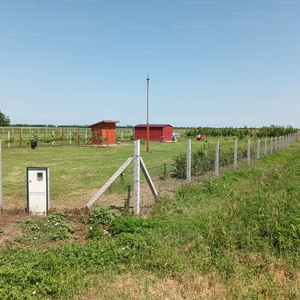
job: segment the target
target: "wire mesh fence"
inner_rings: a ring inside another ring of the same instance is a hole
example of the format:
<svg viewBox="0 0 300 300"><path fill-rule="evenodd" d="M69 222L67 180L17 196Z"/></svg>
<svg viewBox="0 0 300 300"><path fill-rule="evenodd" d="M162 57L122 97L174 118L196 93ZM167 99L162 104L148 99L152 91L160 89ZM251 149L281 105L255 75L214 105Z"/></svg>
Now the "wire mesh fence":
<svg viewBox="0 0 300 300"><path fill-rule="evenodd" d="M3 142L3 147L13 148L22 147L30 147L31 140L36 139L39 146L45 147L49 146L57 146L92 145L92 138L93 134L91 128L73 127L62 128L54 127L0 127L0 138ZM133 129L129 128L116 128L116 143L124 141L128 141L133 140Z"/></svg>

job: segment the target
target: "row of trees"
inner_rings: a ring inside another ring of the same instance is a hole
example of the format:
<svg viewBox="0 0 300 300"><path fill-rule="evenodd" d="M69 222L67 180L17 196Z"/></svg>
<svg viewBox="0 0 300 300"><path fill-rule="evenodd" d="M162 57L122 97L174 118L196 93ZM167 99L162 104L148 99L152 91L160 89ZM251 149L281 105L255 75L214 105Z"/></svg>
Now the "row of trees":
<svg viewBox="0 0 300 300"><path fill-rule="evenodd" d="M0 111L0 126L10 126L10 118L4 114Z"/></svg>
<svg viewBox="0 0 300 300"><path fill-rule="evenodd" d="M237 139L242 139L245 137L249 137L255 136L259 138L266 137L266 136L271 137L277 137L297 132L297 130L291 126L286 126L288 127L272 125L268 127L265 126L260 128L249 128L245 126L244 128L239 128L227 127L221 128L207 127L203 127L191 128L186 130L185 134L190 137L200 135L210 136L215 137L220 136L225 137L229 137L231 136L239 138Z"/></svg>

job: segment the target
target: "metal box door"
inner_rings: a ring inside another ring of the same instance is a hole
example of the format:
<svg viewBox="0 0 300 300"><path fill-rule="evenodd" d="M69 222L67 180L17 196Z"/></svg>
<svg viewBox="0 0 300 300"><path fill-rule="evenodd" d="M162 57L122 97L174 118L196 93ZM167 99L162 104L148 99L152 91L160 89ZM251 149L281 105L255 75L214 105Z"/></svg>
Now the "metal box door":
<svg viewBox="0 0 300 300"><path fill-rule="evenodd" d="M27 170L27 207L29 213L42 214L47 214L50 208L49 201L49 173L48 168L36 168L28 167Z"/></svg>

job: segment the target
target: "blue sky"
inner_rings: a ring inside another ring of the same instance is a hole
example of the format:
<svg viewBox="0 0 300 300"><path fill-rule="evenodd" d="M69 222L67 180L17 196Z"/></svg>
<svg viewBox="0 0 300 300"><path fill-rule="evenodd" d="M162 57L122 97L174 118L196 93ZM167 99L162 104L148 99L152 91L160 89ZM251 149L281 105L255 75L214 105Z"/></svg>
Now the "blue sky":
<svg viewBox="0 0 300 300"><path fill-rule="evenodd" d="M119 120L121 125L133 125L146 122L146 76L150 73L150 123L168 123L174 126L193 126L238 127L247 126L290 125L300 128L300 88L299 84L300 72L300 1L286 0L245 1L179 0L142 1L132 0L0 0L0 52L0 110L10 117L12 123L84 125L104 120Z"/></svg>

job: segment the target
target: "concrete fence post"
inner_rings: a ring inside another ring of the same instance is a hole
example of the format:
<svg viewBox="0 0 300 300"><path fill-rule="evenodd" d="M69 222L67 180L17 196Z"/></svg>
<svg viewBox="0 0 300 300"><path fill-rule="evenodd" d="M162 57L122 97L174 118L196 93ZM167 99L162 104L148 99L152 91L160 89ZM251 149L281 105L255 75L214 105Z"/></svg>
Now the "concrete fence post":
<svg viewBox="0 0 300 300"><path fill-rule="evenodd" d="M52 145L53 147L55 143L54 140L54 131L52 131L53 141L52 140Z"/></svg>
<svg viewBox="0 0 300 300"><path fill-rule="evenodd" d="M258 138L257 141L257 160L259 160L260 156L260 138Z"/></svg>
<svg viewBox="0 0 300 300"><path fill-rule="evenodd" d="M190 138L187 142L187 158L186 175L186 179L188 183L191 182L191 140Z"/></svg>
<svg viewBox="0 0 300 300"><path fill-rule="evenodd" d="M10 131L8 131L8 141L10 140ZM8 146L9 149L10 147L10 142L8 142Z"/></svg>
<svg viewBox="0 0 300 300"><path fill-rule="evenodd" d="M275 152L277 152L277 137L275 137Z"/></svg>
<svg viewBox="0 0 300 300"><path fill-rule="evenodd" d="M265 144L264 155L267 156L267 136L265 139Z"/></svg>
<svg viewBox="0 0 300 300"><path fill-rule="evenodd" d="M134 206L133 204L134 215L138 216L140 212L140 140L136 140L135 142L134 140Z"/></svg>
<svg viewBox="0 0 300 300"><path fill-rule="evenodd" d="M250 144L250 139L249 137L247 144L247 163L249 167L250 165L250 149L251 151Z"/></svg>
<svg viewBox="0 0 300 300"><path fill-rule="evenodd" d="M216 141L215 157L215 177L218 178L219 176L219 140Z"/></svg>
<svg viewBox="0 0 300 300"><path fill-rule="evenodd" d="M270 154L274 153L273 152L273 139L271 136L270 143Z"/></svg>
<svg viewBox="0 0 300 300"><path fill-rule="evenodd" d="M237 138L234 142L234 169L237 169L237 146L238 142Z"/></svg>
<svg viewBox="0 0 300 300"><path fill-rule="evenodd" d="M2 208L2 148L1 139L0 141L0 212Z"/></svg>

